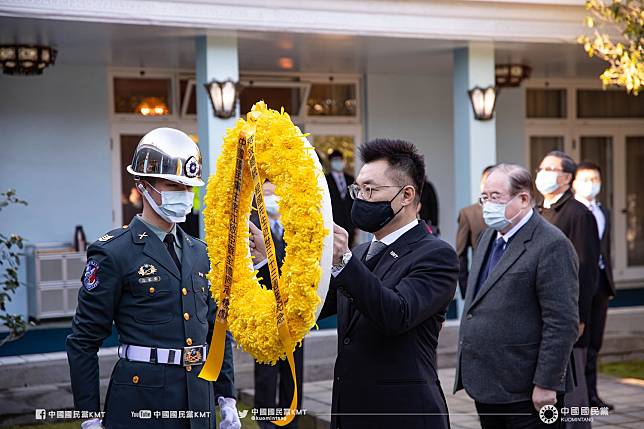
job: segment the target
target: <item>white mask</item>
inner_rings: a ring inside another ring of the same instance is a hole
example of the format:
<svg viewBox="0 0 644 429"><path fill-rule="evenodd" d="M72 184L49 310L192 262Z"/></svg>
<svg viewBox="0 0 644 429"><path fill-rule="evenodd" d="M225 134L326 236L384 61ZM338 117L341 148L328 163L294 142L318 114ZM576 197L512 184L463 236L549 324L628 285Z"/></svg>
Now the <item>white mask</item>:
<svg viewBox="0 0 644 429"><path fill-rule="evenodd" d="M265 195L264 198L264 202L267 214L274 216L279 215L279 197L273 194L269 195Z"/></svg>
<svg viewBox="0 0 644 429"><path fill-rule="evenodd" d="M192 211L194 197L194 193L189 191L159 191L150 184L155 191L161 195L161 205L157 204L143 185L139 188L154 211L163 219L169 223L183 223L186 219L186 215Z"/></svg>
<svg viewBox="0 0 644 429"><path fill-rule="evenodd" d="M559 174L555 171L542 170L538 172L535 182L536 187L539 192L543 195L549 194L555 191L559 186L557 182L558 175Z"/></svg>
<svg viewBox="0 0 644 429"><path fill-rule="evenodd" d="M332 170L337 172L341 172L344 170L345 166L345 161L341 159L334 159L330 161L330 166Z"/></svg>
<svg viewBox="0 0 644 429"><path fill-rule="evenodd" d="M589 181L582 182L576 182L576 194L587 200L592 200L598 195L601 190L601 183L597 183Z"/></svg>

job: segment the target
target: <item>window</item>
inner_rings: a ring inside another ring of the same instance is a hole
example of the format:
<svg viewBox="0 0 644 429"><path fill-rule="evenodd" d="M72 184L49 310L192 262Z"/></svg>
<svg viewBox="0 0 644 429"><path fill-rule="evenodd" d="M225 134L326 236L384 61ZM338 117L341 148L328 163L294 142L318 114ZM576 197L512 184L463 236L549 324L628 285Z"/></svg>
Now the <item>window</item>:
<svg viewBox="0 0 644 429"><path fill-rule="evenodd" d="M564 142L564 136L530 136L530 172L534 175L545 155L554 150L563 150Z"/></svg>
<svg viewBox="0 0 644 429"><path fill-rule="evenodd" d="M644 118L644 97L640 97L631 95L622 90L597 90L581 89L577 91L577 114L578 118Z"/></svg>
<svg viewBox="0 0 644 429"><path fill-rule="evenodd" d="M644 136L626 136L626 228L627 266L644 266L644 189L642 185L643 176L642 171L642 167L644 164Z"/></svg>
<svg viewBox="0 0 644 429"><path fill-rule="evenodd" d="M181 112L181 116L188 115L196 115L196 104L195 83L195 79L179 79L179 96Z"/></svg>
<svg viewBox="0 0 644 429"><path fill-rule="evenodd" d="M292 86L287 85L281 86L273 86L270 84L251 84L249 85L244 85L243 89L240 94L240 112L242 116L249 112L255 103L262 100L267 104L269 108L279 111L283 106L285 112L292 116L299 116L303 97L301 85L295 84Z"/></svg>
<svg viewBox="0 0 644 429"><path fill-rule="evenodd" d="M311 90L307 102L307 114L310 116L326 116L355 117L357 109L357 93L356 84L352 83L331 84L323 83L312 83Z"/></svg>
<svg viewBox="0 0 644 429"><path fill-rule="evenodd" d="M613 151L613 140L612 136L580 136L580 161L589 160L597 164L601 168L602 182L601 191L597 198L605 206L612 211L612 197L613 193L612 188L613 170L612 172L613 161L612 157Z"/></svg>
<svg viewBox="0 0 644 429"><path fill-rule="evenodd" d="M526 113L528 118L567 118L566 110L567 108L566 97L566 89L527 89L526 96Z"/></svg>
<svg viewBox="0 0 644 429"><path fill-rule="evenodd" d="M169 78L121 78L117 77L113 79L114 105L114 112L118 114L133 114L145 116L164 116L172 113L172 80Z"/></svg>

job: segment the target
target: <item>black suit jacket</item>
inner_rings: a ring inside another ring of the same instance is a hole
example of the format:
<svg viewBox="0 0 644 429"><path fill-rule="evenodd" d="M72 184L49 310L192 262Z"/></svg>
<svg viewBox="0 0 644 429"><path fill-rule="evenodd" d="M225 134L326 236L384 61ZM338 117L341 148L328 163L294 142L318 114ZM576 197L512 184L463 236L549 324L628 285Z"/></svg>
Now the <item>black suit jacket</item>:
<svg viewBox="0 0 644 429"><path fill-rule="evenodd" d="M445 317L446 310L455 293L458 271L458 261L454 250L445 242L428 233L426 224L422 221L386 248L372 272L363 262L369 243L362 244L353 249L353 256L341 272L332 280L320 318L338 313L338 355L335 363L332 408L333 413L362 413L362 415L332 415L331 427L353 428L449 428L448 417L441 415L411 415L411 413L447 413L447 408L436 372L436 350L439 332Z"/></svg>
<svg viewBox="0 0 644 429"><path fill-rule="evenodd" d="M559 228L573 244L579 260L579 320L588 327L590 320L592 301L597 288L599 276L599 265L600 245L595 217L589 209L573 197L572 192L568 189L559 200L548 209L541 207L541 213L545 219ZM589 329L585 329L583 334L574 347L584 347L588 345L589 337Z"/></svg>
<svg viewBox="0 0 644 429"><path fill-rule="evenodd" d="M327 181L330 195L334 222L346 230L349 234L349 239L352 240L355 227L351 220L351 212L353 201L349 195L348 189L345 194L345 198L342 197L332 173L330 173L325 176ZM344 173L345 182L347 186L351 185L355 181L354 177L346 173Z"/></svg>
<svg viewBox="0 0 644 429"><path fill-rule="evenodd" d="M607 292L610 296L616 296L616 290L613 277L612 266L612 259L611 249L612 239L611 230L612 226L610 210L602 205L599 206L605 218L605 227L603 235L600 238L600 253L604 263L605 269L604 269L609 289Z"/></svg>

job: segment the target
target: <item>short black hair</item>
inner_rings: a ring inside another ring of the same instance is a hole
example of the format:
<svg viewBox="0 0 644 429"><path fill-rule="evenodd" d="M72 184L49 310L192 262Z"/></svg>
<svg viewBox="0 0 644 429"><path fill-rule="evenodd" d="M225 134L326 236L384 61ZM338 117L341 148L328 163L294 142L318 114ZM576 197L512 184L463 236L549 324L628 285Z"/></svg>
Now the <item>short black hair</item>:
<svg viewBox="0 0 644 429"><path fill-rule="evenodd" d="M379 138L370 141L360 146L360 155L361 159L364 164L380 160L386 160L394 172L399 185L407 185L410 178L416 191L416 202L420 201L420 196L425 180L425 167L424 156L419 152L414 144L404 140Z"/></svg>
<svg viewBox="0 0 644 429"><path fill-rule="evenodd" d="M330 152L327 158L330 160L334 158L337 158L344 159L344 155L343 154L340 150L335 149L331 152Z"/></svg>
<svg viewBox="0 0 644 429"><path fill-rule="evenodd" d="M562 151L554 150L549 152L546 156L552 156L561 159L562 168L563 172L572 174L571 175L573 179L576 175L577 165L574 161L569 155Z"/></svg>
<svg viewBox="0 0 644 429"><path fill-rule="evenodd" d="M586 160L581 162L577 165L577 171L584 170L594 170L598 172L601 177L602 175L602 171L599 165L591 161Z"/></svg>

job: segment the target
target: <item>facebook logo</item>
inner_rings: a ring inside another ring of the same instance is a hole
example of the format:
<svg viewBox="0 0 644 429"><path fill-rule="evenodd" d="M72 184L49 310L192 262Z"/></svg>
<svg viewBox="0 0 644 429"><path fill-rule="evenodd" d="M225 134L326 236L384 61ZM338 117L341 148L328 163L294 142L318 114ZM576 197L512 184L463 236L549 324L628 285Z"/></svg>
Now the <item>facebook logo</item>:
<svg viewBox="0 0 644 429"><path fill-rule="evenodd" d="M47 413L45 409L36 409L35 412L35 419L38 420L44 420L46 419L46 415Z"/></svg>

